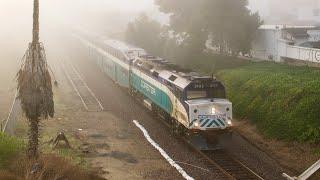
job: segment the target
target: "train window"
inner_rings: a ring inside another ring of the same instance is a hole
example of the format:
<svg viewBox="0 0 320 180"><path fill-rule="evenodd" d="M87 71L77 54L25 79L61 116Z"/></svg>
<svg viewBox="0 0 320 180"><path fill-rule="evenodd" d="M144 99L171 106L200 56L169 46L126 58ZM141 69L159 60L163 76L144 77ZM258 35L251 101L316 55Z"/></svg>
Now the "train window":
<svg viewBox="0 0 320 180"><path fill-rule="evenodd" d="M155 77L158 78L159 77L159 73L156 71L155 71L151 74Z"/></svg>
<svg viewBox="0 0 320 180"><path fill-rule="evenodd" d="M208 96L211 98L226 98L226 96L225 89L223 88L216 88L214 89L210 89L208 92Z"/></svg>
<svg viewBox="0 0 320 180"><path fill-rule="evenodd" d="M205 90L198 90L194 91L190 90L191 91L187 91L187 96L188 100L195 99L207 98L207 91Z"/></svg>
<svg viewBox="0 0 320 180"><path fill-rule="evenodd" d="M169 80L174 81L178 78L177 77L173 75L172 74L169 78Z"/></svg>

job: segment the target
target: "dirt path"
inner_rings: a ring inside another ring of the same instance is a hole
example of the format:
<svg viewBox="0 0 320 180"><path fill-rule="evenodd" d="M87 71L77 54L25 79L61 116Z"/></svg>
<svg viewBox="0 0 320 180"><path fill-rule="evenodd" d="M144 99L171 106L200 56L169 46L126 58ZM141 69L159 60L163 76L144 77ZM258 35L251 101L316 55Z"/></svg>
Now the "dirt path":
<svg viewBox="0 0 320 180"><path fill-rule="evenodd" d="M54 119L47 120L43 124L43 128L44 136L51 136L61 131L71 138L72 146L79 151L82 157L89 162L89 166L99 170L103 176L108 179L154 179L155 176L158 179L178 179L182 177L161 157L159 153L150 146L139 131L126 123L126 121L121 120L110 111L96 112L87 112L83 106L82 102L65 76L59 64L54 61L49 61L59 85L54 88L55 93L56 111L56 115ZM53 57L49 51L48 55L49 59L60 58L68 58L63 56Z"/></svg>

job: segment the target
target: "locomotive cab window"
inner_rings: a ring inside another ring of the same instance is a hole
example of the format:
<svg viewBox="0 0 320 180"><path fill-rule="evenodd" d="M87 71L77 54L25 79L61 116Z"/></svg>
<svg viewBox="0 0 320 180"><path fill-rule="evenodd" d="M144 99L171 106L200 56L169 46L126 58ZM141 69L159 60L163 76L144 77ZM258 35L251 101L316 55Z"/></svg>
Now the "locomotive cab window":
<svg viewBox="0 0 320 180"><path fill-rule="evenodd" d="M187 99L190 100L195 99L199 99L206 98L207 96L207 91L203 90L202 91L196 90L191 90L187 91Z"/></svg>
<svg viewBox="0 0 320 180"><path fill-rule="evenodd" d="M215 84L207 83L196 83L192 85L191 85L186 92L187 98L188 100L197 99L202 99L219 98L225 98L226 96L225 90L224 86L220 83L213 83Z"/></svg>

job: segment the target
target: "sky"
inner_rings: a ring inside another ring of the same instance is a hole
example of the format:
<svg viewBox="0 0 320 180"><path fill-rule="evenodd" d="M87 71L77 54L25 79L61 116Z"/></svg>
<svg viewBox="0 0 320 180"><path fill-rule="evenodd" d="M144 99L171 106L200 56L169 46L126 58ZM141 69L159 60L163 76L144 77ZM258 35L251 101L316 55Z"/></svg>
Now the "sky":
<svg viewBox="0 0 320 180"><path fill-rule="evenodd" d="M112 34L116 34L120 31L125 31L127 23L135 19L140 14L144 12L156 19L162 22L168 22L168 18L159 12L157 7L153 4L154 0L40 0L41 7L40 12L41 17L40 20L40 36L43 37L55 31L59 31L61 24L76 27L90 31L94 31L98 34L104 34L108 35ZM21 47L20 51L25 49L27 44L31 41L32 19L33 0L0 0L0 47L3 53L5 49L14 51L18 48L7 48L10 47ZM254 11L259 11L262 16L266 16L270 11L267 7L271 1L276 2L275 8L280 10L291 11L293 2L298 3L298 7L309 5L314 1L320 1L320 0L249 0L250 4L249 7Z"/></svg>
<svg viewBox="0 0 320 180"><path fill-rule="evenodd" d="M72 24L72 26L84 26L85 23L98 29L110 29L114 27L107 27L107 24L119 27L120 29L120 24L125 24L127 21L132 20L141 13L147 11L147 13L153 16L158 16L157 9L153 4L153 0L40 0L40 9L41 19L40 17L41 26L47 27L52 26L58 23ZM32 16L33 0L0 0L0 41L2 34L25 32L29 32L32 24ZM96 27L100 25L102 27ZM125 28L122 25L121 28Z"/></svg>
<svg viewBox="0 0 320 180"><path fill-rule="evenodd" d="M146 11L147 13L157 19L159 15L157 8L154 4L153 0L40 0L41 9L42 17L48 21L54 19L66 20L68 19L87 18L83 16L88 14L88 17L95 16L99 16L103 14L108 14L115 13L121 16L121 14L130 14L130 16L136 16L136 15ZM32 6L33 0L0 0L0 23L5 24L5 23L17 21L19 24L29 23L28 19L30 19L30 14L32 11ZM266 12L266 5L269 0L249 0L251 8L255 11L259 10L263 16ZM283 2L292 0L280 0ZM128 18L134 19L134 17L130 17ZM302 1L309 1L307 0L299 0Z"/></svg>
<svg viewBox="0 0 320 180"><path fill-rule="evenodd" d="M132 20L140 14L144 12L156 19L160 19L162 21L168 21L167 17L159 13L158 8L153 4L153 0L40 0L41 10L41 25L47 27L52 26L58 22L67 23L65 24L72 23L73 26L82 26L86 23L91 26L104 31L108 31L114 27L125 28L123 25ZM17 33L22 31L29 32L31 27L32 11L33 0L0 0L0 23L1 25L0 34L7 34L11 32ZM266 16L269 12L268 3L272 1L276 1L281 4L292 4L293 1L302 3L303 4L310 4L309 2L318 0L249 0L250 8L254 11L259 11L262 16ZM276 8L281 8L281 5Z"/></svg>

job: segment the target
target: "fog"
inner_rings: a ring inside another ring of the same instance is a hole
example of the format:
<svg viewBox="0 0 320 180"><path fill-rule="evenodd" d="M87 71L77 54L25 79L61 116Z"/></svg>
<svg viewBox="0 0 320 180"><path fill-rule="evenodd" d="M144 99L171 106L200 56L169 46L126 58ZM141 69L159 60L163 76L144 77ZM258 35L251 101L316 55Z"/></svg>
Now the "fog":
<svg viewBox="0 0 320 180"><path fill-rule="evenodd" d="M53 35L60 31L65 27L76 28L80 28L97 33L111 34L120 32L124 30L127 23L143 12L147 11L148 14L153 15L157 8L153 4L153 0L40 0L40 38L49 52L49 46ZM14 77L20 65L20 60L24 53L32 37L32 24L33 0L0 0L0 73L0 79L2 83L10 83L10 90L14 85Z"/></svg>
<svg viewBox="0 0 320 180"><path fill-rule="evenodd" d="M51 34L58 31L63 27L69 27L76 28L101 34L116 34L124 31L128 22L132 20L140 14L144 12L156 19L164 22L168 21L167 17L159 13L158 8L153 4L153 0L40 0L41 9L40 16L42 41L47 41L46 37ZM21 47L25 47L31 40L32 16L33 0L0 0L0 21L1 25L0 34L0 44L2 48L8 48L13 46L20 47L15 49L9 49L15 51ZM313 24L317 22L310 14L310 12L316 13L320 6L319 0L249 0L250 4L249 7L254 11L258 11L266 23L298 23Z"/></svg>
<svg viewBox="0 0 320 180"><path fill-rule="evenodd" d="M320 20L320 0L250 0L250 8L254 11L258 11L264 20L265 23L270 24L283 24L304 25L308 25L319 24Z"/></svg>
<svg viewBox="0 0 320 180"><path fill-rule="evenodd" d="M52 27L63 24L66 25L82 27L86 28L95 27L97 31L115 29L115 27L123 26L128 21L132 19L137 15L148 10L149 13L156 9L153 5L153 0L44 0L40 0L41 10L41 28ZM0 0L0 9L1 35L15 33L30 33L32 21L32 10L33 0Z"/></svg>

